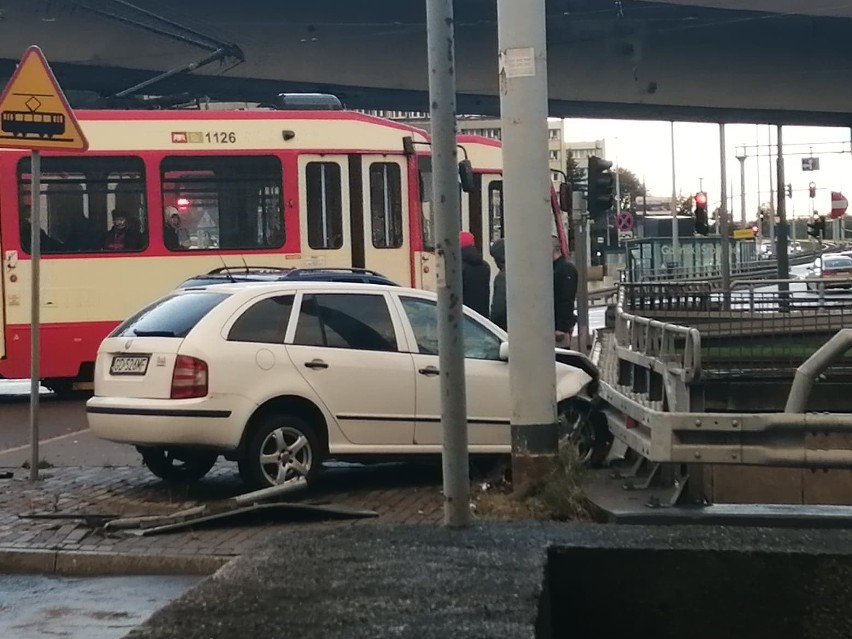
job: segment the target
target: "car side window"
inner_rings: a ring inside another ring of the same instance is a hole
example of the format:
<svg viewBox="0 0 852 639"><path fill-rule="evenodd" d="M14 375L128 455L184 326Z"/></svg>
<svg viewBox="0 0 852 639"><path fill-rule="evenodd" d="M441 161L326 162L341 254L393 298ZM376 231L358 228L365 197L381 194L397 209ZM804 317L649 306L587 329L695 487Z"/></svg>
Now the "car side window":
<svg viewBox="0 0 852 639"><path fill-rule="evenodd" d="M228 334L228 341L280 344L284 342L284 338L294 301L294 295L285 295L261 300L250 307L235 321Z"/></svg>
<svg viewBox="0 0 852 639"><path fill-rule="evenodd" d="M411 325L417 342L418 350L421 354L438 355L437 305L433 301L420 298L402 297L401 302ZM463 326L464 352L466 358L484 360L500 360L499 354L501 339L496 335L480 324L469 317L465 315Z"/></svg>
<svg viewBox="0 0 852 639"><path fill-rule="evenodd" d="M394 352L398 350L396 336L388 306L384 296L363 294L319 294L303 296L294 342L296 345L376 351Z"/></svg>

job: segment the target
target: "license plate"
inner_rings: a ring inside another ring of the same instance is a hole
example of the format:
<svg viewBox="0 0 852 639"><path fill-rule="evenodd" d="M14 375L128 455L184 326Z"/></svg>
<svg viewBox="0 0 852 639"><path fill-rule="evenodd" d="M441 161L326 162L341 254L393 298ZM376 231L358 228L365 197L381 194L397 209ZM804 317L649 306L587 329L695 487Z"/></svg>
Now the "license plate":
<svg viewBox="0 0 852 639"><path fill-rule="evenodd" d="M109 372L113 375L143 375L146 373L149 361L149 356L114 356L112 362Z"/></svg>

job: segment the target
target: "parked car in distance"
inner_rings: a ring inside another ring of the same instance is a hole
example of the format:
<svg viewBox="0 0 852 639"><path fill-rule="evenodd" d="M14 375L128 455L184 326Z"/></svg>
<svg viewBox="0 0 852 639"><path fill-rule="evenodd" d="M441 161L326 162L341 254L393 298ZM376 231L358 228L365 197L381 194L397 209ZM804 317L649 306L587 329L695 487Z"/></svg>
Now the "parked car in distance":
<svg viewBox="0 0 852 639"><path fill-rule="evenodd" d="M181 283L177 288L186 288L207 286L219 284L241 282L271 282L289 280L328 281L366 283L390 285L397 284L380 273L367 269L343 267L293 268L262 266L230 267L224 266L190 278Z"/></svg>
<svg viewBox="0 0 852 639"><path fill-rule="evenodd" d="M827 254L818 258L807 267L807 272L805 278L808 290L817 290L821 288L852 288L852 256Z"/></svg>
<svg viewBox="0 0 852 639"><path fill-rule="evenodd" d="M220 455L237 462L241 476L255 488L314 479L324 460L367 461L441 453L442 438L436 295L432 292L394 286L287 279L270 283L229 283L177 290L146 307L116 328L101 344L96 360L94 396L87 403L88 422L98 437L137 446L149 470L165 480L198 480L210 470ZM507 333L469 309L465 309L464 334L470 454L509 454L511 450L509 373ZM608 442L608 430L591 408L598 381L597 369L584 354L558 349L554 350L560 423L587 459L599 454Z"/></svg>

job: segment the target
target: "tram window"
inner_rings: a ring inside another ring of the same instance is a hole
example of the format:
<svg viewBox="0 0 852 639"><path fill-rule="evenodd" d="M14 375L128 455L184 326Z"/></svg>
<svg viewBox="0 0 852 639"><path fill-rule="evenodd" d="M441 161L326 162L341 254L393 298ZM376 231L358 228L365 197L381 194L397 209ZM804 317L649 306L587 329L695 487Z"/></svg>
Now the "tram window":
<svg viewBox="0 0 852 639"><path fill-rule="evenodd" d="M168 249L178 251L189 249L204 250L243 250L281 248L285 240L282 195L282 168L280 160L273 156L173 156L164 158L161 164L161 174L165 231L164 242ZM182 236L168 227L176 213L178 217L178 228L183 230Z"/></svg>
<svg viewBox="0 0 852 639"><path fill-rule="evenodd" d="M402 246L403 238L402 197L400 164L392 163L372 163L369 171L370 183L371 220L373 247L378 248L398 248Z"/></svg>
<svg viewBox="0 0 852 639"><path fill-rule="evenodd" d="M505 232L504 223L503 192L503 181L494 181L489 184L488 192L489 224L490 241L493 242L504 237Z"/></svg>
<svg viewBox="0 0 852 639"><path fill-rule="evenodd" d="M42 219L41 249L45 254L142 251L148 246L148 225L145 192L145 173L143 160L135 157L76 157L46 157L41 160L40 210ZM18 164L17 177L18 181L21 246L25 252L30 252L31 158L23 158Z"/></svg>
<svg viewBox="0 0 852 639"><path fill-rule="evenodd" d="M434 208L432 203L433 193L433 178L431 157L426 156L418 158L421 216L421 228L422 234L423 250L428 251L434 250L435 246L435 231Z"/></svg>
<svg viewBox="0 0 852 639"><path fill-rule="evenodd" d="M308 242L311 249L340 249L343 244L343 227L341 185L341 166L333 162L311 162L306 165L306 198Z"/></svg>

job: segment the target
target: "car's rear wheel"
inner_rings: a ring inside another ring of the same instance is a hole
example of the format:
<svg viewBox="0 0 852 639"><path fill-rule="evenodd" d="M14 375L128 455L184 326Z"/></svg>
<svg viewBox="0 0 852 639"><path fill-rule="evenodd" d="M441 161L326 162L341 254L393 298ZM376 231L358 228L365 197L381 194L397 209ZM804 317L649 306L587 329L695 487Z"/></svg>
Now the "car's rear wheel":
<svg viewBox="0 0 852 639"><path fill-rule="evenodd" d="M258 489L300 482L303 478L310 484L316 477L320 470L322 462L319 441L314 429L308 421L299 416L286 414L269 414L260 420L248 439L245 456L239 461L240 475L245 482Z"/></svg>
<svg viewBox="0 0 852 639"><path fill-rule="evenodd" d="M196 481L202 478L212 469L218 458L218 454L210 452L181 449L169 449L157 447L139 447L138 449L143 458L143 462L154 475L170 483L187 483Z"/></svg>

